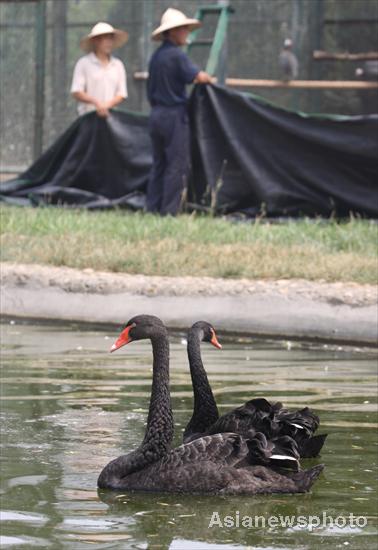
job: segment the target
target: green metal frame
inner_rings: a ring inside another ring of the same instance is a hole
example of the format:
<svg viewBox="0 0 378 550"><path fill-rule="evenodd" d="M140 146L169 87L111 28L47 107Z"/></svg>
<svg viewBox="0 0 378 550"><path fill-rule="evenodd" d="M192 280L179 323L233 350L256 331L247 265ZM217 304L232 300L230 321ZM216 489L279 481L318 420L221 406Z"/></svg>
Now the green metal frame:
<svg viewBox="0 0 378 550"><path fill-rule="evenodd" d="M214 13L219 14L216 30L213 38L208 44L208 41L202 41L197 39L199 33L201 29L197 29L191 33L186 50L189 54L191 49L194 45L201 46L211 46L205 70L212 76L216 76L220 71L224 73L221 66L222 62L224 63L224 57L222 54L226 44L227 34L229 15L235 11L233 9L229 4L225 3L223 4L211 4L198 8L198 9L194 17L203 23L206 13Z"/></svg>

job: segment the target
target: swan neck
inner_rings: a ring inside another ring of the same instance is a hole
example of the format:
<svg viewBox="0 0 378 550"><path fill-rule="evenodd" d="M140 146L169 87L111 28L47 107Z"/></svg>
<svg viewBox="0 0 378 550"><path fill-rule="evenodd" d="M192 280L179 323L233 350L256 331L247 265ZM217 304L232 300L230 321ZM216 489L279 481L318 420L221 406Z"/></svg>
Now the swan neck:
<svg viewBox="0 0 378 550"><path fill-rule="evenodd" d="M157 448L158 452L169 449L173 436L173 420L170 395L169 382L169 347L168 336L165 334L151 338L153 353L153 375L151 395L147 424L143 445L151 446L152 442Z"/></svg>
<svg viewBox="0 0 378 550"><path fill-rule="evenodd" d="M163 457L169 451L173 436L173 421L170 398L169 385L169 345L167 333L160 330L160 334L151 337L153 352L153 377L150 404L147 425L144 439L142 443L136 450L115 459L105 466L98 479L98 487L103 488L117 488L124 485L127 476L142 470Z"/></svg>
<svg viewBox="0 0 378 550"><path fill-rule="evenodd" d="M219 416L214 396L203 364L200 346L203 335L202 331L194 331L188 335L188 356L194 396L194 409L191 423L203 425L205 421L210 425L217 420Z"/></svg>

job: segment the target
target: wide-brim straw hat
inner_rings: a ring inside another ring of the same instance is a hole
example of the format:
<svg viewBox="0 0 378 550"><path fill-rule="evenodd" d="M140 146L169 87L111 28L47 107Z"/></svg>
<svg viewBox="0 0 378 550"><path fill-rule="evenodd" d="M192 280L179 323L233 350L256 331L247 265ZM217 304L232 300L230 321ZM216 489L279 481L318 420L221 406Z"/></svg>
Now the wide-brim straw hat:
<svg viewBox="0 0 378 550"><path fill-rule="evenodd" d="M172 8L168 8L162 16L160 26L153 31L151 37L154 40L158 41L163 39L163 33L171 29L184 26L188 27L190 31L194 30L200 27L203 24L198 20L193 18L189 18L182 12L176 9Z"/></svg>
<svg viewBox="0 0 378 550"><path fill-rule="evenodd" d="M107 23L103 22L99 22L92 28L89 34L81 39L80 43L80 47L85 51L92 51L94 45L93 40L94 38L102 35L111 34L114 36L114 48L119 48L127 42L128 38L128 32L116 29L111 25Z"/></svg>

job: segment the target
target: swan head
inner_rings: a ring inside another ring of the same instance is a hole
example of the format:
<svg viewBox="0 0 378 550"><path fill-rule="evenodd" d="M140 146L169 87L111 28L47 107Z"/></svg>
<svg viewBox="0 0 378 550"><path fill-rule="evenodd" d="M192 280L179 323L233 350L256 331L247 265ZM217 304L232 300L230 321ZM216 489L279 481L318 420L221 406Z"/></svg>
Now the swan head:
<svg viewBox="0 0 378 550"><path fill-rule="evenodd" d="M164 324L158 317L150 315L137 315L129 320L120 334L118 338L112 346L109 352L113 352L117 350L121 347L135 340L148 339L156 335L166 335L167 332Z"/></svg>
<svg viewBox="0 0 378 550"><path fill-rule="evenodd" d="M222 345L219 343L214 327L209 323L205 321L198 321L192 325L191 330L190 328L189 334L198 334L200 340L211 343L215 347L222 350Z"/></svg>

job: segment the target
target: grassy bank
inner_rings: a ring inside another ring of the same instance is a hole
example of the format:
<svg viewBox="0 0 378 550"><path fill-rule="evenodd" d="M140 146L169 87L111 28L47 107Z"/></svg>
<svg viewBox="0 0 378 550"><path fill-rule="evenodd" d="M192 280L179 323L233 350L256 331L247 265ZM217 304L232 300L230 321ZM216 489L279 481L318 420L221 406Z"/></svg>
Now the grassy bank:
<svg viewBox="0 0 378 550"><path fill-rule="evenodd" d="M46 264L99 270L157 275L185 275L236 278L290 278L323 279L329 281L353 281L361 283L375 283L377 275L377 225L368 221L352 220L347 223L303 221L275 225L259 223L232 223L226 220L197 216L184 216L176 218L161 218L150 215L120 211L94 212L48 208L21 208L1 206L1 259L5 261Z"/></svg>

